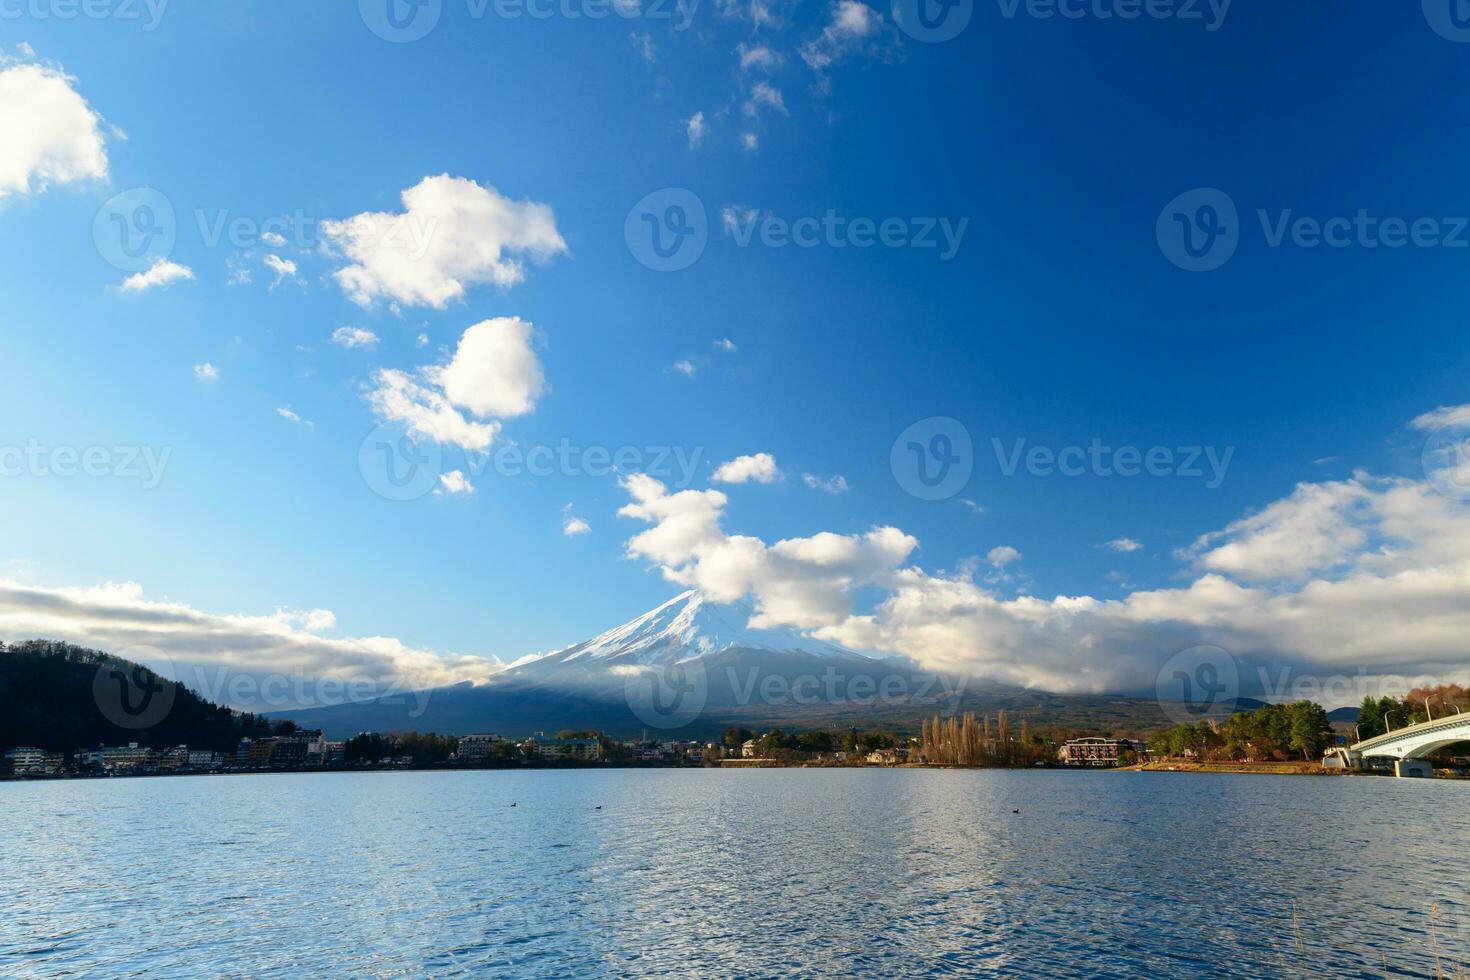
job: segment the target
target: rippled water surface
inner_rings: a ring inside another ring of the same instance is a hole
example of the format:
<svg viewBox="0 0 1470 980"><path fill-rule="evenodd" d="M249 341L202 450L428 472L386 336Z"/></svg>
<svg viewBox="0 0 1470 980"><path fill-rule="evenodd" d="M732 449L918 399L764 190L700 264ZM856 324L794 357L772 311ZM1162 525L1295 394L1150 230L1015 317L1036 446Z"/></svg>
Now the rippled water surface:
<svg viewBox="0 0 1470 980"><path fill-rule="evenodd" d="M1436 946L1445 966L1469 963L1470 785L1415 780L1105 773L883 770L610 770L226 776L0 784L0 974L137 976L142 975L861 976L1001 974L1007 976L1385 976L1427 976L1433 976Z"/></svg>

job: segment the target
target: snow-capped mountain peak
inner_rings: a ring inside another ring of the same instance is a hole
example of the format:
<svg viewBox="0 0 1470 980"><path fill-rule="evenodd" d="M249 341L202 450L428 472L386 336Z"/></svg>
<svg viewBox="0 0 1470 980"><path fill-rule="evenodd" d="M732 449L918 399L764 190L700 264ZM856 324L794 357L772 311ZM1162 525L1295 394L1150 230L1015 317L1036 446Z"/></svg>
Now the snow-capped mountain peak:
<svg viewBox="0 0 1470 980"><path fill-rule="evenodd" d="M849 657L858 655L835 645L816 640L789 629L753 629L747 625L754 612L752 604L743 601L725 604L715 604L693 589L624 624L587 641L543 657L531 664L548 665L552 663L585 666L622 664L643 666L681 662L734 649L746 649L805 654L823 657Z"/></svg>

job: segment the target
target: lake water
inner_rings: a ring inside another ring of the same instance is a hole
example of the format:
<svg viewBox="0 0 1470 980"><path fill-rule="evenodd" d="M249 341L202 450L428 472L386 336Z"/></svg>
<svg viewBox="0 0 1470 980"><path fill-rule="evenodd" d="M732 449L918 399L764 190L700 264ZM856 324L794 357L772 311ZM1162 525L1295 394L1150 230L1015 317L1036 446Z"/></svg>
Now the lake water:
<svg viewBox="0 0 1470 980"><path fill-rule="evenodd" d="M1430 904L1440 902L1436 942L1446 962L1470 963L1466 855L1470 840L1470 784L1414 780L1121 773L886 770L608 770L219 776L0 784L0 974L142 976L860 976L999 974L1036 977L1385 976L1433 976Z"/></svg>

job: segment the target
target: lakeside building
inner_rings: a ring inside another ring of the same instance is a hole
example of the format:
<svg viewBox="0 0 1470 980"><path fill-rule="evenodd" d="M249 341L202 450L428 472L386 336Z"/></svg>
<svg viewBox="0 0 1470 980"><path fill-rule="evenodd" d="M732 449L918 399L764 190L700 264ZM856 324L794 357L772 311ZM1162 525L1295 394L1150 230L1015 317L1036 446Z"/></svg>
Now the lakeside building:
<svg viewBox="0 0 1470 980"><path fill-rule="evenodd" d="M868 764L879 765L895 765L907 761L908 752L904 749L896 748L888 748L871 751L864 759Z"/></svg>
<svg viewBox="0 0 1470 980"><path fill-rule="evenodd" d="M4 757L7 769L12 773L18 774L25 773L36 773L46 771L46 754L42 749L31 747L16 747L5 752Z"/></svg>
<svg viewBox="0 0 1470 980"><path fill-rule="evenodd" d="M537 736L527 740L523 747L536 758L549 759L575 759L587 761L596 761L602 758L602 746L600 740L596 738L552 739Z"/></svg>
<svg viewBox="0 0 1470 980"><path fill-rule="evenodd" d="M1064 744L1058 753L1059 760L1063 765L1098 767L1116 766L1124 752L1133 752L1141 758L1148 757L1144 744L1130 740L1099 737L1085 737L1070 740Z"/></svg>
<svg viewBox="0 0 1470 980"><path fill-rule="evenodd" d="M130 743L126 746L103 747L78 753L78 757L82 765L109 771L129 771L151 763L153 759L153 751L146 747L140 747L138 743Z"/></svg>
<svg viewBox="0 0 1470 980"><path fill-rule="evenodd" d="M756 739L750 739L742 744L739 757L748 759L757 757L758 752Z"/></svg>
<svg viewBox="0 0 1470 980"><path fill-rule="evenodd" d="M470 762L481 761L489 755L493 746L505 741L501 736L493 734L471 734L460 737L455 755L456 759Z"/></svg>

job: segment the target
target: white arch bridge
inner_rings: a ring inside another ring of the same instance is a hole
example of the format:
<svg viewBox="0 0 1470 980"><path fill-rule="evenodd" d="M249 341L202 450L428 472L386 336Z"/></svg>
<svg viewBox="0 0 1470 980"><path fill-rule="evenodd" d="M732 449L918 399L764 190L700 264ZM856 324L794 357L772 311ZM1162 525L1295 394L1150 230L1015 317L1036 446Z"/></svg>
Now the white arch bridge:
<svg viewBox="0 0 1470 980"><path fill-rule="evenodd" d="M1360 768L1365 758L1384 758L1393 760L1396 775L1433 775L1427 763L1415 762L1439 749L1458 742L1470 742L1470 713L1460 713L1456 714L1402 727L1346 747L1330 749L1324 764L1350 768Z"/></svg>

